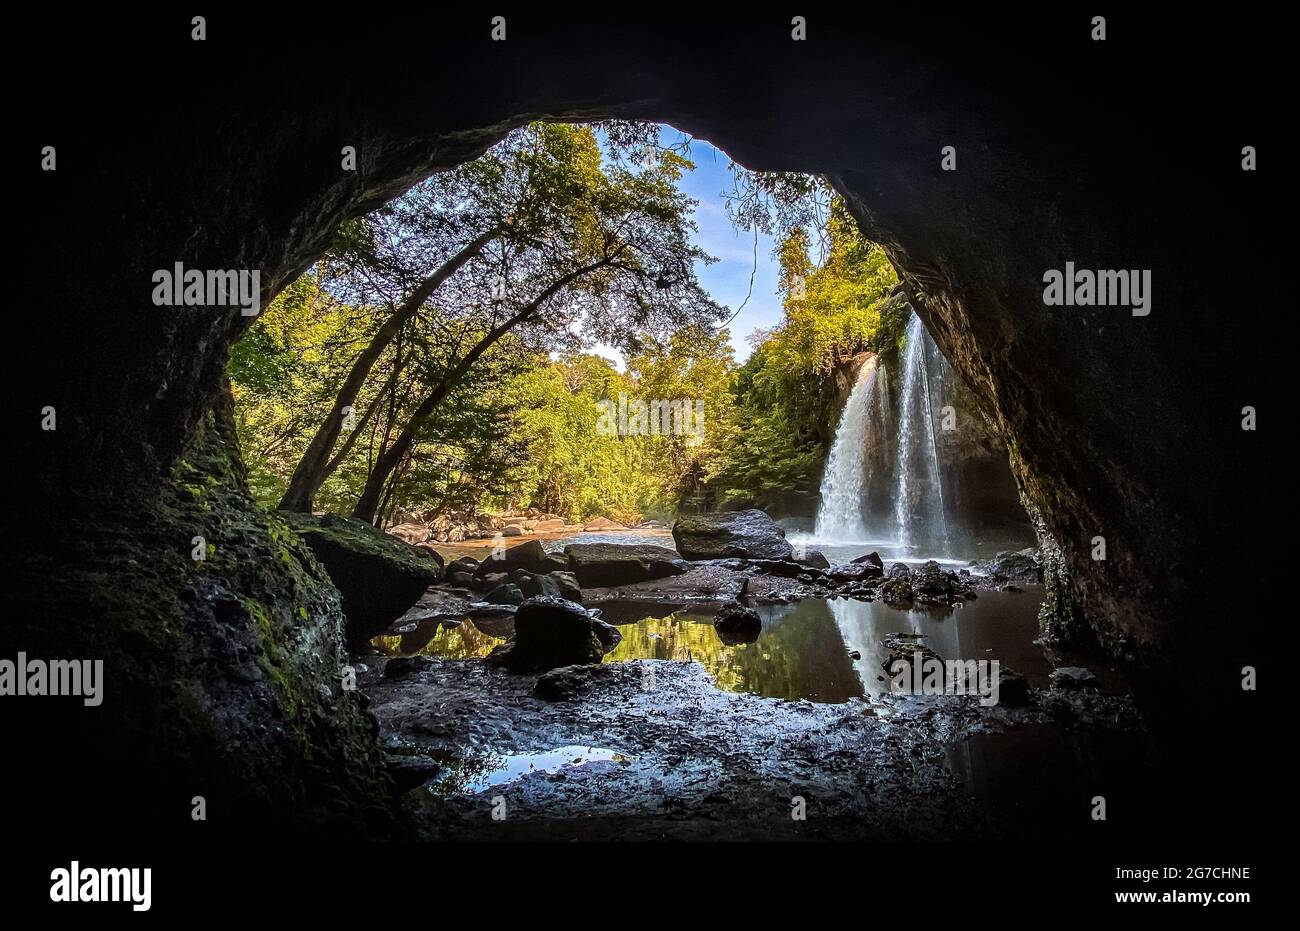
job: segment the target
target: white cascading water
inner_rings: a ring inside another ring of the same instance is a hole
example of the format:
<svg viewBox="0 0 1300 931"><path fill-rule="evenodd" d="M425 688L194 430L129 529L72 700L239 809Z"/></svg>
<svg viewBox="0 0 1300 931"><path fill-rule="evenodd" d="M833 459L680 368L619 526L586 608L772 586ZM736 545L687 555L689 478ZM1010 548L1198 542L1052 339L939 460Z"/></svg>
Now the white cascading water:
<svg viewBox="0 0 1300 931"><path fill-rule="evenodd" d="M898 417L896 484L894 504L894 515L898 542L905 546L913 546L918 535L920 521L928 522L923 531L929 540L947 542L947 531L926 361L925 342L927 337L919 317L914 315L907 331L902 362L902 382Z"/></svg>
<svg viewBox="0 0 1300 931"><path fill-rule="evenodd" d="M862 514L864 492L866 435L877 372L876 360L872 358L863 367L846 403L828 458L821 486L815 533L818 540L865 541L868 537Z"/></svg>

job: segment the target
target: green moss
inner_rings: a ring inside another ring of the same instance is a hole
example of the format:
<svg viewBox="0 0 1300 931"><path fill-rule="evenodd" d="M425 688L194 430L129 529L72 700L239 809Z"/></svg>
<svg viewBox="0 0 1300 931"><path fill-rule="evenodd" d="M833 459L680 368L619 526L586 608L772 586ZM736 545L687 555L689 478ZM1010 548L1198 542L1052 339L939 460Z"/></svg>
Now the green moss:
<svg viewBox="0 0 1300 931"><path fill-rule="evenodd" d="M341 646L344 624L338 592L305 544L286 524L257 507L244 486L242 469L226 417L206 416L168 482L132 499L101 502L92 521L61 529L57 547L21 561L21 591L31 593L7 633L33 652L103 658L112 698L82 733L69 737L111 759L122 754L124 771L145 773L165 791L198 784L226 797L233 809L300 821L327 811L357 825L390 810L381 756L355 698L339 694L332 681L347 660ZM193 561L191 539L198 534L206 539L207 560ZM50 625L49 618L78 618L75 624Z"/></svg>

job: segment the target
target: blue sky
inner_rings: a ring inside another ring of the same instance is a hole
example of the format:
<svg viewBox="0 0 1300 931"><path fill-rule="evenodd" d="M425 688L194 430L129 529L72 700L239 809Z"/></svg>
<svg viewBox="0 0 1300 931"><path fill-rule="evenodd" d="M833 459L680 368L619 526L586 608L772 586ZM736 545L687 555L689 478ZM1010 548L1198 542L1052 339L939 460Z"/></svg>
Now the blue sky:
<svg viewBox="0 0 1300 931"><path fill-rule="evenodd" d="M697 266L698 278L714 300L735 312L741 305L750 289L750 276L754 276L752 297L729 327L737 362L743 362L752 351L747 337L756 329L770 328L782 320L783 308L777 291L778 265L772 254L774 242L761 232L758 237L756 274L754 270L754 238L752 230L735 230L726 213L723 192L732 189L732 177L728 169L729 157L719 149L700 139L691 139L689 158L697 167L682 178L682 190L697 202L695 218L699 228L694 241L700 248L719 259L714 264ZM660 140L665 146L680 142L686 135L665 125L660 131ZM599 347L599 352L621 362L617 352L607 347Z"/></svg>

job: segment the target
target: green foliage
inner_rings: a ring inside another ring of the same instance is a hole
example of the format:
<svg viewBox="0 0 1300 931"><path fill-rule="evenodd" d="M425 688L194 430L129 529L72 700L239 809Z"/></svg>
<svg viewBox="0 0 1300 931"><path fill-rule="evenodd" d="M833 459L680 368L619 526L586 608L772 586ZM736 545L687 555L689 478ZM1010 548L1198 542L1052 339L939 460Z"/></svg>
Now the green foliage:
<svg viewBox="0 0 1300 931"><path fill-rule="evenodd" d="M860 236L852 219L821 178L737 172L728 208L737 222L777 232L785 317L779 327L758 336L751 359L737 368L726 331L715 328L723 312L700 287L694 272L709 257L692 244L694 203L681 192L690 146L663 148L643 125L606 123L606 153L589 127L536 123L518 130L473 162L439 173L379 210L341 225L331 249L313 269L285 289L232 351L229 367L250 488L261 504L275 505L314 435L343 397L354 419L329 451L328 476L315 495L316 509L349 513L368 486L383 487L379 518L400 507L431 514L534 506L577 521L603 515L625 522L744 500L768 507L814 493L836 411L836 371L861 351L896 351L905 322L885 301L898 282L884 252ZM696 431L647 435L609 435L599 427L601 402L685 401L703 417ZM417 306L407 298L470 242L484 243ZM626 372L585 351L595 342L618 346L627 360ZM354 397L339 392L357 358L365 381Z"/></svg>
<svg viewBox="0 0 1300 931"><path fill-rule="evenodd" d="M883 307L899 279L880 247L864 239L839 199L832 202L826 229L828 252L819 267L809 258L809 232L803 227L792 228L778 249L781 266L780 284L786 311L782 325L760 336L754 351L735 379L739 427L727 463L717 478L715 490L720 502L748 502L772 509L815 494L838 408L834 375L838 367L863 351L896 351L903 323Z"/></svg>

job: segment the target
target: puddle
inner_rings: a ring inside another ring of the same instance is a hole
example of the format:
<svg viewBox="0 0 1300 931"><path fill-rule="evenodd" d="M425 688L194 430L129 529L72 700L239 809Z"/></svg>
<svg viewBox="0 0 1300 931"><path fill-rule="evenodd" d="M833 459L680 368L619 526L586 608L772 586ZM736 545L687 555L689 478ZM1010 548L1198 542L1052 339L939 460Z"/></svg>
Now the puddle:
<svg viewBox="0 0 1300 931"><path fill-rule="evenodd" d="M1034 641L1038 634L1037 613L1043 591L1040 586L1027 586L1024 592L984 592L958 609L902 610L877 602L810 599L790 605L755 605L764 625L757 642L733 646L722 643L712 626L713 608L666 603L614 602L600 606L605 619L619 627L624 639L604 662L650 659L698 661L715 677L721 689L783 699L836 703L888 691L881 666L889 654L880 642L892 635L913 634L943 659L998 660L1025 675L1033 687L1046 687L1052 666ZM430 620L403 634L377 637L372 644L389 655L427 655L453 659L481 658L514 633L512 617L470 618L454 626Z"/></svg>
<svg viewBox="0 0 1300 931"><path fill-rule="evenodd" d="M539 772L553 774L601 763L628 764L634 759L630 756L615 750L588 746L570 745L540 752L495 754L472 754L463 758L453 759L443 756L445 769L428 787L436 794L475 794L505 785L530 774Z"/></svg>

